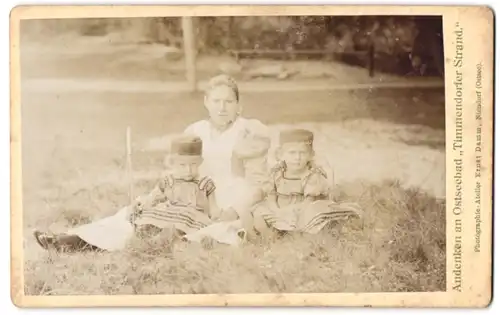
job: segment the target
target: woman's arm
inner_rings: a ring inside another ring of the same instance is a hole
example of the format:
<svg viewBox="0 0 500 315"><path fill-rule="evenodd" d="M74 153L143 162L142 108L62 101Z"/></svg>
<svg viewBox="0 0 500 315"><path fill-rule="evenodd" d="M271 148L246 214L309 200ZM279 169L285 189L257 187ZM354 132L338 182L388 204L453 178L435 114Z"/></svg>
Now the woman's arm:
<svg viewBox="0 0 500 315"><path fill-rule="evenodd" d="M246 128L250 133L254 133L259 135L262 136L268 136L270 135L270 131L269 127L264 124L260 121L256 119L249 119L246 124Z"/></svg>

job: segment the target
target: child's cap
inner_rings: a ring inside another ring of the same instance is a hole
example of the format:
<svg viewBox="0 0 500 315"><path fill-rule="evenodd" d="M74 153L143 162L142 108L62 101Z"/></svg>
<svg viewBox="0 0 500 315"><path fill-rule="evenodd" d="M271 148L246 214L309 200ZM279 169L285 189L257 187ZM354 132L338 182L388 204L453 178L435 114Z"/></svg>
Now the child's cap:
<svg viewBox="0 0 500 315"><path fill-rule="evenodd" d="M268 154L269 149L271 145L271 140L267 136L255 135L248 135L237 142L233 150L233 156L239 159L250 159L255 158L262 157Z"/></svg>
<svg viewBox="0 0 500 315"><path fill-rule="evenodd" d="M279 143L282 144L287 143L304 142L312 145L314 139L314 135L311 131L303 129L287 129L289 130L285 130L281 131L279 139Z"/></svg>
<svg viewBox="0 0 500 315"><path fill-rule="evenodd" d="M193 136L185 136L180 136L172 140L171 145L171 153L180 155L185 156L202 156L202 141L199 137Z"/></svg>

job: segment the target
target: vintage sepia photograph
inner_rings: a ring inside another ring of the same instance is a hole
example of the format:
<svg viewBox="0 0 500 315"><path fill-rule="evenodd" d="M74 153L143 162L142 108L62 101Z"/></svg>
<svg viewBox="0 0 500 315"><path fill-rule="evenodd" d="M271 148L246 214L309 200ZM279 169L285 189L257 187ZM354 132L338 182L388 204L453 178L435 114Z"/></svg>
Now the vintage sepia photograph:
<svg viewBox="0 0 500 315"><path fill-rule="evenodd" d="M21 23L21 78L23 133L23 192L25 231L25 293L33 295L205 293L268 293L445 291L445 158L442 18L429 16L246 16L235 17L26 20Z"/></svg>
<svg viewBox="0 0 500 315"><path fill-rule="evenodd" d="M301 15L252 14L158 16L73 17L69 18L29 18L19 20L18 63L21 165L19 214L22 262L19 290L23 296L109 296L367 293L444 293L462 287L462 262L469 240L450 242L451 221L457 231L458 220L446 213L458 208L458 194L449 195L457 182L447 181L462 164L451 164L448 156L453 118L449 118L446 82L453 66L468 55L445 55L445 31L442 15L377 14ZM452 43L456 44L463 34L457 26ZM453 140L453 149L462 144Z"/></svg>

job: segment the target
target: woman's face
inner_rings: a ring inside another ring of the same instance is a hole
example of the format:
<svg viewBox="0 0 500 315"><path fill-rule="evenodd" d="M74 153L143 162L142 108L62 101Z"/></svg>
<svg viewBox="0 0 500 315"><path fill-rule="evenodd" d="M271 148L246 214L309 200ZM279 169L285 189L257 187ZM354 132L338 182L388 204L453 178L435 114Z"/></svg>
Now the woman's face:
<svg viewBox="0 0 500 315"><path fill-rule="evenodd" d="M210 119L215 125L220 126L225 126L233 122L237 117L239 113L241 108L236 97L236 95L232 89L226 86L217 86L208 92L205 97L205 106L209 113Z"/></svg>

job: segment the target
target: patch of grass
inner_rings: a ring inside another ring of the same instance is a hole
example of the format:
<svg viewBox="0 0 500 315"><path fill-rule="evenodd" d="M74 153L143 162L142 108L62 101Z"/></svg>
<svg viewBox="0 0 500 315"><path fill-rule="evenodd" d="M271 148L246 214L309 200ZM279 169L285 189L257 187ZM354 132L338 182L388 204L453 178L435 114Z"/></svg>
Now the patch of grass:
<svg viewBox="0 0 500 315"><path fill-rule="evenodd" d="M210 249L201 245L181 242L169 244L160 238L147 241L135 240L123 252L103 253L58 254L44 251L36 260L25 260L25 292L29 295L114 294L158 294L181 293L193 294L212 293L254 293L287 292L293 293L336 292L445 291L445 204L417 190L406 190L397 182L387 182L377 185L357 182L339 187L337 199L359 202L366 214L363 221L354 220L333 224L318 235L289 234L270 240L261 239L238 248L217 244ZM67 217L76 217L76 213L70 212ZM107 197L104 192L100 197Z"/></svg>

